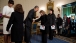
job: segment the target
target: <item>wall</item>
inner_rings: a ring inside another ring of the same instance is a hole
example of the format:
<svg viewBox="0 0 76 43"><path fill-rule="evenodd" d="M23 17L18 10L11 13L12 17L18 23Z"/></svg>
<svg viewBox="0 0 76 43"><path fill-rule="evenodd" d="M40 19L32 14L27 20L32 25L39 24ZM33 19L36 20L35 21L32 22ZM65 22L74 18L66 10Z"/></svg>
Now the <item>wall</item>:
<svg viewBox="0 0 76 43"><path fill-rule="evenodd" d="M0 10L1 8L0 12L2 12L3 6L7 5L8 4L8 0L0 0Z"/></svg>
<svg viewBox="0 0 76 43"><path fill-rule="evenodd" d="M14 0L16 5L17 4L19 3L23 5L23 8L25 12L25 19L27 15L29 10L31 9L36 5L38 5L40 8L43 7L45 8L45 12L46 10L46 5L48 2L48 0ZM76 1L74 0L53 0L54 2L54 11L56 16L58 13L59 13L57 7L57 6L59 3L64 5L65 4L70 3ZM0 0L1 4L0 7L1 5L1 12L3 7L5 5L7 5L8 0ZM39 15L41 14L37 13L38 16L41 16ZM61 14L61 13L60 12L60 14Z"/></svg>
<svg viewBox="0 0 76 43"><path fill-rule="evenodd" d="M35 5L38 5L39 7L43 7L42 6L46 8L46 2L47 4L48 0L43 1L45 0L31 0L33 1L29 0L22 0L23 2L16 0L15 3L15 4L20 3L23 5L25 13L25 18L27 16L28 12L30 9L34 8ZM38 12L37 15L40 15Z"/></svg>
<svg viewBox="0 0 76 43"><path fill-rule="evenodd" d="M29 10L31 9L36 5L37 5L41 8L39 9L44 9L46 12L46 5L48 2L48 0L14 0L16 5L17 4L19 3L23 5L23 8L25 12L25 19L27 15ZM65 4L70 3L76 1L74 0L53 0L54 2L54 10L56 17L58 13L59 13L57 7L57 6L59 3L64 5ZM2 12L3 6L4 6L8 4L8 0L0 0L0 12ZM37 16L40 16L39 12L38 11ZM62 11L60 14L62 15ZM2 28L2 27L1 26L1 28Z"/></svg>
<svg viewBox="0 0 76 43"><path fill-rule="evenodd" d="M1 11L1 5L0 7L0 13ZM1 4L1 0L0 1L0 6Z"/></svg>

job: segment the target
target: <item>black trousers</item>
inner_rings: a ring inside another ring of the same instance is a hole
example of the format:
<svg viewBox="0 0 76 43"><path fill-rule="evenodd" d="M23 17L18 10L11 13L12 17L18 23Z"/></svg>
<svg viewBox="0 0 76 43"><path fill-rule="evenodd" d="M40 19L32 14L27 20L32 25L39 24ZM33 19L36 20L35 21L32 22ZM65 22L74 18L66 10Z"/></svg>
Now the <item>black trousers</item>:
<svg viewBox="0 0 76 43"><path fill-rule="evenodd" d="M25 26L25 29L24 40L26 43L29 43L31 38L31 27L29 27Z"/></svg>
<svg viewBox="0 0 76 43"><path fill-rule="evenodd" d="M14 42L17 43L22 43L22 41L18 41L20 42Z"/></svg>
<svg viewBox="0 0 76 43"><path fill-rule="evenodd" d="M60 34L60 32L59 25L57 25L57 30L59 36Z"/></svg>
<svg viewBox="0 0 76 43"><path fill-rule="evenodd" d="M42 43L47 43L47 33L45 33L45 30L41 30L42 36Z"/></svg>
<svg viewBox="0 0 76 43"><path fill-rule="evenodd" d="M49 26L49 39L52 40L53 40L53 29L52 31L51 26Z"/></svg>

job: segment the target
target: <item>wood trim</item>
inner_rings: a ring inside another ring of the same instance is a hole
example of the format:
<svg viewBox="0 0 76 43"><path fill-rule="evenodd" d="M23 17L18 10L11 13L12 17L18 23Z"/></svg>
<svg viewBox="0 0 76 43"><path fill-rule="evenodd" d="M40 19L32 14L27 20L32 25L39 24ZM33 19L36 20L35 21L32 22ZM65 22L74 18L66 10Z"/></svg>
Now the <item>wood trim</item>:
<svg viewBox="0 0 76 43"><path fill-rule="evenodd" d="M46 4L47 10L46 8L47 11L46 12L48 13L48 6L52 6L53 11L54 9L54 1L50 1Z"/></svg>

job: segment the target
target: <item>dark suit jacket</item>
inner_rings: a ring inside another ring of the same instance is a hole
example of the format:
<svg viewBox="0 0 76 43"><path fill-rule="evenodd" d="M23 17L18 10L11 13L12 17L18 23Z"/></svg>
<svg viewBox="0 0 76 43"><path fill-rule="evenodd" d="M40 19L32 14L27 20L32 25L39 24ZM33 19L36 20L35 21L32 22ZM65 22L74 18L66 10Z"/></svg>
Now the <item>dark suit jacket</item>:
<svg viewBox="0 0 76 43"><path fill-rule="evenodd" d="M49 13L47 18L48 20L47 21L47 25L50 26L55 25L56 22L55 18L56 20L55 14L51 14L51 16Z"/></svg>
<svg viewBox="0 0 76 43"><path fill-rule="evenodd" d="M25 26L30 27L31 27L33 19L34 17L35 19L36 13L34 10L35 9L31 9L28 14L25 20L24 21Z"/></svg>
<svg viewBox="0 0 76 43"><path fill-rule="evenodd" d="M22 41L23 37L23 26L24 14L23 14L19 12L13 12L10 18L8 23L6 31L7 29L7 32L10 28L11 27L11 41L13 42L18 41ZM10 26L12 25L12 27Z"/></svg>
<svg viewBox="0 0 76 43"><path fill-rule="evenodd" d="M47 19L47 15L46 14L42 16L38 19L34 21L36 22L41 21L41 25L47 26L46 25Z"/></svg>
<svg viewBox="0 0 76 43"><path fill-rule="evenodd" d="M46 33L47 33L48 30L46 26L47 24L46 25L47 21L47 15L46 14L42 16L38 19L34 21L36 22L41 21L41 25L44 25L45 26L45 30L41 30L41 32Z"/></svg>
<svg viewBox="0 0 76 43"><path fill-rule="evenodd" d="M57 26L61 26L63 21L61 17L57 18Z"/></svg>

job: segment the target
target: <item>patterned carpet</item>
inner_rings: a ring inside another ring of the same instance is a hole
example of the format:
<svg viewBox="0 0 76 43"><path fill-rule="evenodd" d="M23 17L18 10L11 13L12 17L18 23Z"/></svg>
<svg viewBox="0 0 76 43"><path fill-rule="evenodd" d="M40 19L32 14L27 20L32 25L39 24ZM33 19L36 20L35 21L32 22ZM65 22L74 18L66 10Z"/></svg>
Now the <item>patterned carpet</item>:
<svg viewBox="0 0 76 43"><path fill-rule="evenodd" d="M49 41L48 39L48 43L51 42L49 43L53 43L57 42L58 43L58 42L62 43L66 43L64 42L68 43L66 42L71 43L76 43L76 38L72 37L73 38L69 38L61 36L57 36L53 38L55 39L53 41ZM36 41L41 41L40 36L36 35L38 36L34 35L31 40L32 43L35 42L33 43L37 43ZM0 43L4 43L3 35L0 35ZM37 40L37 39L38 39L39 40ZM62 42L60 42L60 41L61 41ZM23 43L24 43L24 42L23 41ZM39 43L41 42L38 42Z"/></svg>
<svg viewBox="0 0 76 43"><path fill-rule="evenodd" d="M56 36L56 38L66 41L70 43L76 43L76 37L69 37L71 38L60 36Z"/></svg>

